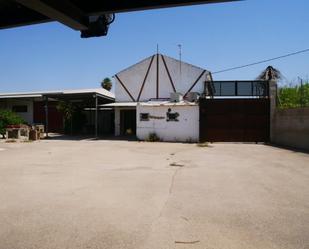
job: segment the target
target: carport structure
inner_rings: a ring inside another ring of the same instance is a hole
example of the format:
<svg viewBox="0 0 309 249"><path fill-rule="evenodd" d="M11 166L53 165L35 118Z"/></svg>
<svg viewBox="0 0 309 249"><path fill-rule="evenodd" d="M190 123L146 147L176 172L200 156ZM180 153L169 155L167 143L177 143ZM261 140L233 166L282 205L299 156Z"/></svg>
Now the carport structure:
<svg viewBox="0 0 309 249"><path fill-rule="evenodd" d="M75 106L83 109L89 111L94 111L94 136L98 138L98 117L99 105L110 103L114 102L114 97L112 93L106 94L107 91L104 90L104 93L97 90L91 89L85 90L65 91L45 93L41 95L44 101L45 119L45 126L46 134L48 137L49 127L49 100L58 101L62 101L66 103L70 103Z"/></svg>
<svg viewBox="0 0 309 249"><path fill-rule="evenodd" d="M46 132L62 133L64 126L64 112L59 110L59 103L61 102L72 105L85 119L85 124L89 127L79 127L84 129L82 130L76 130L78 134L83 133L97 135L103 130L107 128L104 119L109 118L108 115L113 115L112 110L107 113L106 108L99 107L100 105L114 102L114 94L102 88L94 88L90 89L60 90L55 91L25 92L20 92L0 93L0 108L10 110L15 112L23 118L28 125L44 124L46 128Z"/></svg>

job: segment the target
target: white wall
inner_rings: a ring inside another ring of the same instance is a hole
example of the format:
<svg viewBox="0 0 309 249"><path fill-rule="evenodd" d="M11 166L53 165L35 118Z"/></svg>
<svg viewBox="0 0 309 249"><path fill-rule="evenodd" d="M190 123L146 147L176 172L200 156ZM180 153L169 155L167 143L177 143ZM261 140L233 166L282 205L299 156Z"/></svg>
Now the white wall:
<svg viewBox="0 0 309 249"><path fill-rule="evenodd" d="M33 100L17 99L19 100L9 99L4 101L0 103L0 108L4 108L10 110L12 110L12 107L16 105L26 105L27 107L27 112L17 113L20 116L28 123L31 124L33 123Z"/></svg>
<svg viewBox="0 0 309 249"><path fill-rule="evenodd" d="M199 109L198 105L174 106L149 106L137 105L137 139L144 140L148 138L150 133L154 133L163 141L171 141L194 142L198 142L199 138ZM178 122L166 120L166 114L171 107L171 112L179 112ZM162 119L158 119L152 118L148 121L140 121L140 113L148 113L152 116L157 117L165 117Z"/></svg>
<svg viewBox="0 0 309 249"><path fill-rule="evenodd" d="M157 72L157 56L159 59L159 98L169 98L173 89L163 62L161 55L155 55L146 81L141 96L140 101L147 101L152 98L156 98ZM184 94L187 92L203 71L204 69L200 68L184 62L180 62L180 61L164 55L165 60L169 71L177 92ZM142 84L152 57L149 57L144 60L116 74L131 94L135 100L137 100ZM115 92L116 102L130 102L133 101L117 79L115 76ZM204 88L204 82L209 75L207 70L191 91L202 93Z"/></svg>

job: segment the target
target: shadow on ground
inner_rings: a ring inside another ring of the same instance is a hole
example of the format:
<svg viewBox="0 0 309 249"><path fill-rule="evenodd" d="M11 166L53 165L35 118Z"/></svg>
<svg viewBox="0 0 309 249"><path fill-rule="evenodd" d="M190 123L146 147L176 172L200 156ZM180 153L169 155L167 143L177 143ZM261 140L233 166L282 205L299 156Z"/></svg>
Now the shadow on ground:
<svg viewBox="0 0 309 249"><path fill-rule="evenodd" d="M134 136L117 136L117 137L113 135L106 135L95 137L92 135L73 135L55 134L49 134L47 138L44 139L50 140L54 140L59 141L63 140L64 141L81 141L85 140L90 141L106 140L121 141L138 141L138 139Z"/></svg>

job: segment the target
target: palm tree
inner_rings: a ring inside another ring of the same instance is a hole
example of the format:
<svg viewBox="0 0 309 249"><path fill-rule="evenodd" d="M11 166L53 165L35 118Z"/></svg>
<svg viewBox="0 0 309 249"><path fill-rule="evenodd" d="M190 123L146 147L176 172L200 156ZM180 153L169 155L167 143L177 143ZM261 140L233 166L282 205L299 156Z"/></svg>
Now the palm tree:
<svg viewBox="0 0 309 249"><path fill-rule="evenodd" d="M111 90L112 86L112 82L110 78L104 78L102 82L101 83L101 87L109 91Z"/></svg>
<svg viewBox="0 0 309 249"><path fill-rule="evenodd" d="M282 75L280 71L277 69L271 66L269 66L265 69L264 69L256 79L260 81L273 81L277 83L278 80L282 79ZM262 97L266 92L266 85L262 82L257 82L256 86L256 90Z"/></svg>
<svg viewBox="0 0 309 249"><path fill-rule="evenodd" d="M282 77L282 76L281 72L277 69L271 66L269 66L264 70L263 70L257 78L257 80L273 80L277 81L281 79Z"/></svg>

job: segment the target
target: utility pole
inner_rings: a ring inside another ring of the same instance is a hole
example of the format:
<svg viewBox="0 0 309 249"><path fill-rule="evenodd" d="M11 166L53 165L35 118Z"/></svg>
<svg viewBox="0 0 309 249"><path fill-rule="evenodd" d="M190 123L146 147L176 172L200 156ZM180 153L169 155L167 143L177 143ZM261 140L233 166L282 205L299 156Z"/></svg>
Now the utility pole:
<svg viewBox="0 0 309 249"><path fill-rule="evenodd" d="M298 77L300 81L300 104L302 108L304 106L304 102L303 89L303 79L299 77Z"/></svg>
<svg viewBox="0 0 309 249"><path fill-rule="evenodd" d="M98 96L96 95L94 96L95 100L95 137L97 140L98 136Z"/></svg>
<svg viewBox="0 0 309 249"><path fill-rule="evenodd" d="M49 130L49 122L48 115L49 117L48 110L48 98L49 97L45 96L45 103L44 107L45 111L45 128L46 138L50 137L49 136L48 134Z"/></svg>
<svg viewBox="0 0 309 249"><path fill-rule="evenodd" d="M182 56L182 45L180 44L178 44L179 51L179 55L180 67L180 73L181 75L181 70Z"/></svg>

